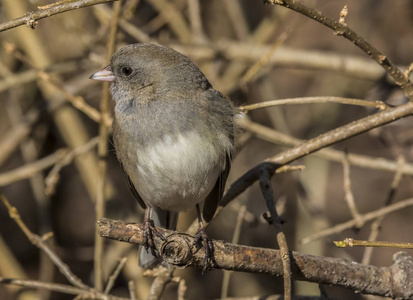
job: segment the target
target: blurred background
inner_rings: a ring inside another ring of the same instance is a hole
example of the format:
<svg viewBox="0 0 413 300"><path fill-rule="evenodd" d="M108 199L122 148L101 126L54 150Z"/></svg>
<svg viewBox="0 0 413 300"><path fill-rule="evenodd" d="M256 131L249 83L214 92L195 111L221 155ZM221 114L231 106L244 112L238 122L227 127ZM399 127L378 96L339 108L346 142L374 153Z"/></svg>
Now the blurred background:
<svg viewBox="0 0 413 300"><path fill-rule="evenodd" d="M54 233L48 242L73 272L87 284L93 285L93 261L96 217L95 210L98 171L96 141L100 125L66 100L80 96L91 106L99 110L103 86L87 77L106 65L107 48L113 4L103 4L68 12L38 21L34 30L24 26L0 33L0 190L18 210L27 226L36 234ZM122 0L119 27L116 36L116 48L135 42L154 42L169 46L189 56L202 70L215 88L225 94L238 106L278 99L309 96L335 96L387 101L394 106L406 101L402 92L388 81L378 66L350 42L310 19L281 7L266 5L260 0ZM362 248L336 249L331 241L347 238L368 239L371 229L371 222L356 230L350 230L304 245L298 243L301 239L319 230L353 218L344 199L342 164L312 154L293 164L306 166L304 170L274 175L273 184L290 249L314 255L338 257L361 262L364 252ZM413 60L413 2L409 0L323 1L302 1L337 20L344 5L348 4L347 24L400 66L408 66ZM375 112L364 107L327 103L281 106L253 111L247 115L254 121L296 138L308 139ZM41 252L31 244L8 214L7 208L0 204L0 277L21 278L69 284ZM276 248L275 230L261 218L267 208L256 183L223 210L207 229L210 238L231 241L239 211L247 207L238 244ZM334 145L338 150L391 160L412 162L412 120L408 118ZM361 214L384 206L389 196L396 202L413 196L412 177L405 176L391 189L394 172L350 166L350 177L356 205ZM130 193L110 140L107 159L106 198L106 217L134 222L142 221L143 211ZM139 298L146 298L153 278L144 277L137 264L137 247L105 240L104 257L104 280L108 278L122 256L128 259L113 288L113 295L129 297L127 282L134 279ZM274 143L244 132L237 155L233 162L228 184L265 159L288 148L279 143ZM232 273L228 287L227 297L264 296L283 292L282 278L246 273ZM187 299L215 299L221 297L224 272L215 270L202 275L200 270L188 268L174 273L185 280ZM399 242L411 242L413 207L385 216L377 239ZM11 20L53 2L44 0L0 0L0 22ZM73 299L70 295L42 292L0 284L0 299ZM375 249L368 263L377 266L390 266L394 249ZM325 287L328 295L340 299L363 299L367 297L339 288ZM318 284L295 282L294 294L319 295ZM58 172L59 177L52 176L65 153L60 149L83 149ZM195 218L195 211L190 211L180 215L178 229L185 230ZM177 299L177 283L167 285L163 299ZM23 60L16 55L17 50L25 56ZM346 65L339 62L346 58Z"/></svg>

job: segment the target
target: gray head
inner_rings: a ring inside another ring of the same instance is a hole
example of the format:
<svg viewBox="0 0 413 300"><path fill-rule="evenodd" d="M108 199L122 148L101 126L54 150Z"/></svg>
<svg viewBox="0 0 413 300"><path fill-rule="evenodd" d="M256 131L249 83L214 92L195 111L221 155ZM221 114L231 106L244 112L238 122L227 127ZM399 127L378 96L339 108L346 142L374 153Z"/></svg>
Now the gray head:
<svg viewBox="0 0 413 300"><path fill-rule="evenodd" d="M149 100L148 95L151 94L155 97L160 94L164 95L170 91L189 90L200 89L205 90L211 87L208 81L202 72L185 56L170 48L154 44L145 44L141 43L124 46L120 49L112 56L110 65L89 77L92 79L112 82L111 90L115 100L133 98L138 101L141 99ZM139 95L145 95L145 97L139 97Z"/></svg>

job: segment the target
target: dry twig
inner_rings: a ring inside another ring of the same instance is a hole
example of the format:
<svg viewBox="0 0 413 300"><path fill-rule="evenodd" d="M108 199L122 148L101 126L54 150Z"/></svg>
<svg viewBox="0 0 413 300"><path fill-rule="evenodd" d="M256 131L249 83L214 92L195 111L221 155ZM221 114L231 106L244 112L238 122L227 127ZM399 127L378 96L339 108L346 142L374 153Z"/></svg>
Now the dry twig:
<svg viewBox="0 0 413 300"><path fill-rule="evenodd" d="M46 9L40 9L35 12L30 12L26 14L26 15L16 19L0 24L0 32L16 27L23 25L26 25L32 28L36 25L38 20L52 16L58 14L77 9L90 6L109 2L118 1L116 0L81 0L72 2L60 4Z"/></svg>
<svg viewBox="0 0 413 300"><path fill-rule="evenodd" d="M357 221L363 224L367 222L377 218L391 213L402 209L408 207L413 206L413 198L410 198L396 203L368 213L360 215ZM329 235L335 234L351 228L355 227L357 223L356 220L352 219L344 223L339 224L327 229L318 232L301 240L300 243L302 244L306 244L313 241Z"/></svg>

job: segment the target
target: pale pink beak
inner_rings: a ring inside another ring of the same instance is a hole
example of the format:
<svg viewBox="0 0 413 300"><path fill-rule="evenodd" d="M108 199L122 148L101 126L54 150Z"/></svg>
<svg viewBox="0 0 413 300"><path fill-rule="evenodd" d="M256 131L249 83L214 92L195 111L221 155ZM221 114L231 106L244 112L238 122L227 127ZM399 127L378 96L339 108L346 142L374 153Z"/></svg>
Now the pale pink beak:
<svg viewBox="0 0 413 300"><path fill-rule="evenodd" d="M106 66L106 67L90 76L89 79L93 79L94 80L111 82L115 81L116 78L110 67L110 65Z"/></svg>

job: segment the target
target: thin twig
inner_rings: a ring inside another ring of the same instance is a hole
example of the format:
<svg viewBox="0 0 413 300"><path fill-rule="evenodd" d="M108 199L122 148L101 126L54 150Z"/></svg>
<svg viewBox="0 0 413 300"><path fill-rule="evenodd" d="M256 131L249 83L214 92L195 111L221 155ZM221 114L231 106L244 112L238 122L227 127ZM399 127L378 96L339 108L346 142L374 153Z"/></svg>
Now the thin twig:
<svg viewBox="0 0 413 300"><path fill-rule="evenodd" d="M231 242L234 244L238 244L241 231L241 229L245 216L247 210L245 205L242 205L239 209L236 224L234 230L233 236ZM230 281L230 278L232 273L228 271L225 271L224 274L222 282L221 295L221 299L228 297L228 289Z"/></svg>
<svg viewBox="0 0 413 300"><path fill-rule="evenodd" d="M176 7L174 3L169 1L163 0L148 0L148 2L152 4L156 10L158 10L162 16L169 24L171 31L178 37L181 42L186 43L190 42L192 38L192 34L186 21L182 14Z"/></svg>
<svg viewBox="0 0 413 300"><path fill-rule="evenodd" d="M266 160L270 162L286 164L315 151L317 151L323 148L344 140L355 136L375 128L395 121L401 118L411 115L413 112L413 103L409 103L371 115L332 130L318 136L305 142L299 146L281 153Z"/></svg>
<svg viewBox="0 0 413 300"><path fill-rule="evenodd" d="M398 167L394 175L392 183L386 200L385 205L386 206L390 205L394 200L395 192L401 181L403 177L403 173L401 171L403 168L404 163L405 165L405 160L404 156L400 155L397 161ZM371 231L368 238L369 241L375 241L379 235L381 224L383 221L385 216L383 216L378 218L373 221L370 227ZM374 248L366 248L363 254L363 259L362 257L361 263L366 265L370 262L373 252Z"/></svg>
<svg viewBox="0 0 413 300"><path fill-rule="evenodd" d="M350 166L348 160L348 156L346 152L342 162L343 168L343 177L344 183L343 181L344 191L344 198L348 206L350 211L353 218L356 222L356 228L361 228L363 225L363 223L359 222L360 214L356 206L352 189L350 175Z"/></svg>
<svg viewBox="0 0 413 300"><path fill-rule="evenodd" d="M18 73L13 73L12 76L8 76L0 81L0 93L10 88L19 86L28 83L35 81L38 77L36 70L31 69L29 70L22 71ZM81 66L87 65L91 61L83 60L75 60L71 61L67 61L59 63L54 64L42 70L47 73L59 74L62 73L72 72L77 69Z"/></svg>
<svg viewBox="0 0 413 300"><path fill-rule="evenodd" d="M0 32L16 27L23 25L27 25L34 24L38 20L69 11L94 5L110 2L116 1L118 0L80 0L70 3L66 3L46 9L41 9L35 12L28 12L25 16L0 24Z"/></svg>
<svg viewBox="0 0 413 300"><path fill-rule="evenodd" d="M201 43L205 43L207 40L207 38L204 32L202 24L201 14L201 10L199 0L188 0L188 12L191 29L193 34L193 38L197 41Z"/></svg>
<svg viewBox="0 0 413 300"><path fill-rule="evenodd" d="M335 103L352 105L368 107L372 107L376 108L380 110L384 110L390 108L385 102L379 101L370 101L358 99L340 97L326 96L320 96L316 97L303 97L274 100L267 101L256 103L249 105L245 105L237 107L242 111L247 112L253 110L264 108L272 107L282 105L310 104L319 103Z"/></svg>
<svg viewBox="0 0 413 300"><path fill-rule="evenodd" d="M274 294L272 295L266 295L264 296L265 298L262 296L238 297L229 297L221 299L219 300L264 300L262 299L269 300L283 300L285 295L281 294ZM337 298L330 298L326 296L323 295L319 296L313 296L297 295L293 295L291 299L294 300L334 300Z"/></svg>
<svg viewBox="0 0 413 300"><path fill-rule="evenodd" d="M131 36L135 38L138 42L142 42L147 43L153 42L155 41L151 38L143 31L139 28L133 24L126 20L121 18L119 21L119 27ZM104 6L94 6L94 11L100 15L102 17L108 20L109 22L113 17L113 11L110 7Z"/></svg>
<svg viewBox="0 0 413 300"><path fill-rule="evenodd" d="M131 300L137 300L136 289L136 288L135 284L133 280L131 280L128 282L128 286L130 297Z"/></svg>
<svg viewBox="0 0 413 300"><path fill-rule="evenodd" d="M332 29L336 35L345 37L347 39L352 42L376 62L394 79L395 83L403 89L407 97L411 100L413 100L413 86L408 77L398 68L382 53L361 36L349 28L345 22L340 22L324 15L322 13L299 2L294 0L264 0L268 3L283 6L302 14Z"/></svg>
<svg viewBox="0 0 413 300"><path fill-rule="evenodd" d="M160 299L167 284L172 281L173 277L173 272L175 269L174 267L168 268L162 267L164 266L159 266L155 269L151 270L155 278L152 284L147 300L158 300Z"/></svg>
<svg viewBox="0 0 413 300"><path fill-rule="evenodd" d="M185 281L182 277L179 281L178 285L177 296L177 300L183 300L187 299L185 295L187 290L187 286Z"/></svg>
<svg viewBox="0 0 413 300"><path fill-rule="evenodd" d="M32 244L42 250L52 261L58 268L61 273L66 277L66 279L76 287L81 289L85 292L89 292L94 291L82 282L77 276L73 274L69 268L50 248L45 242L45 240L37 235L33 234L23 221L20 216L17 209L10 204L4 195L0 194L0 198L4 205L7 209L11 218L14 220Z"/></svg>
<svg viewBox="0 0 413 300"><path fill-rule="evenodd" d="M97 110L91 106L87 104L83 97L73 95L65 90L65 88L57 81L53 79L51 75L42 70L32 63L29 58L17 50L16 46L13 44L8 42L4 42L3 46L7 52L14 55L18 59L36 71L39 78L50 85L54 88L58 90L73 106L87 115L88 117L96 122L100 122L101 118L101 114ZM111 126L112 122L111 116L106 116L105 121L106 126Z"/></svg>
<svg viewBox="0 0 413 300"><path fill-rule="evenodd" d="M67 149L61 149L32 163L30 163L5 173L0 174L0 186L8 185L14 182L29 178L42 171L56 164L62 164L62 166L67 165L73 161L73 159L89 150L97 144L97 140L98 139L94 138L86 144L74 149L70 151ZM47 184L53 184L54 179L50 176L50 179L46 179ZM55 176L56 169L51 176Z"/></svg>
<svg viewBox="0 0 413 300"><path fill-rule="evenodd" d="M283 32L271 46L269 51L264 55L254 64L247 70L240 80L240 84L244 85L251 81L263 67L267 66L268 63L270 59L279 48L284 43L287 38L289 34L289 31L285 31L287 32Z"/></svg>
<svg viewBox="0 0 413 300"><path fill-rule="evenodd" d="M380 209L364 214L360 215L360 222L364 223L374 219L394 212L403 209L407 207L413 206L413 197L408 199L404 200ZM357 224L355 220L353 219L348 221L320 231L301 240L300 243L302 244L306 244L324 237L330 235L339 233L347 229L353 228Z"/></svg>
<svg viewBox="0 0 413 300"><path fill-rule="evenodd" d="M349 163L352 165L375 170L380 170L394 173L395 172L400 172L407 175L413 175L413 165L405 163L401 168L397 162L389 160L385 158L378 157L376 158L363 155L350 153L348 156ZM284 146L297 146L303 143L304 141L285 134L260 124L253 122L248 119L244 119L240 124L244 129L254 134L261 139ZM340 163L345 152L330 148L325 148L313 153L317 156Z"/></svg>
<svg viewBox="0 0 413 300"><path fill-rule="evenodd" d="M275 201L273 191L271 185L271 179L274 174L274 167L270 165L262 165L259 172L259 180L261 191L265 200L268 211L269 209L272 224L276 227L276 235L277 241L281 251L281 255L283 268L284 290L284 296L286 300L290 300L292 288L291 283L291 265L288 246L286 240L286 238L283 232L281 220L276 210Z"/></svg>
<svg viewBox="0 0 413 300"><path fill-rule="evenodd" d="M58 162L64 159L67 154L68 156L69 150L67 149L60 149L55 152L32 163L27 164L10 171L0 174L0 186L8 185L14 182L29 178L42 171L52 166Z"/></svg>
<svg viewBox="0 0 413 300"><path fill-rule="evenodd" d="M101 293L94 291L89 291L79 288L67 285L54 283L47 283L38 281L30 280L7 278L0 277L0 283L11 284L16 285L28 288L33 288L46 289L57 292L74 295L82 295L89 299L115 300L129 300L129 298L126 298L109 295L105 295Z"/></svg>
<svg viewBox="0 0 413 300"><path fill-rule="evenodd" d="M109 294L110 290L113 288L115 281L119 275L121 271L127 260L127 259L128 258L124 257L120 259L118 264L112 274L109 278L108 282L104 290L104 294Z"/></svg>
<svg viewBox="0 0 413 300"><path fill-rule="evenodd" d="M62 168L70 164L76 156L89 151L98 144L98 137L93 137L89 142L84 145L73 150L68 153L59 161L55 164L45 179L45 185L46 183L45 192L48 196L54 194L56 186L60 178L59 174Z"/></svg>
<svg viewBox="0 0 413 300"><path fill-rule="evenodd" d="M390 248L411 249L413 249L413 243L401 243L385 241L371 241L359 240L355 240L351 238L347 238L341 241L334 241L334 244L338 247L342 248L351 247L371 247Z"/></svg>
<svg viewBox="0 0 413 300"><path fill-rule="evenodd" d="M0 165L2 165L18 146L30 133L32 129L34 124L38 121L40 114L39 110L35 109L30 109L25 115L19 123L15 125L11 128L1 137L0 144Z"/></svg>
<svg viewBox="0 0 413 300"><path fill-rule="evenodd" d="M249 27L240 3L236 0L225 0L222 4L224 8L231 23L237 38L237 39L246 41L249 37Z"/></svg>

